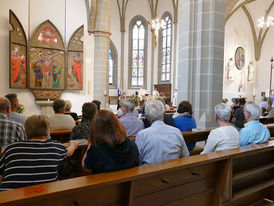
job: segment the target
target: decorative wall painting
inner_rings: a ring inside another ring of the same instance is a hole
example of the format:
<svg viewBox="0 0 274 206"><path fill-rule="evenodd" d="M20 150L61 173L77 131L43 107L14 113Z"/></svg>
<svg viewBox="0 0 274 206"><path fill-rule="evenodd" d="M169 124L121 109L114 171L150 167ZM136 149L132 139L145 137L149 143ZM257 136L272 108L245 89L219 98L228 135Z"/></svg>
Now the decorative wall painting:
<svg viewBox="0 0 274 206"><path fill-rule="evenodd" d="M48 20L39 25L35 31L30 41L29 60L29 87L32 91L36 98L41 100L46 99L53 99L60 96L59 95L65 88L65 50L63 40L61 35L57 28Z"/></svg>
<svg viewBox="0 0 274 206"><path fill-rule="evenodd" d="M29 88L42 89L63 89L65 88L64 77L64 52L59 50L37 48L31 47L30 50L30 57L29 55L30 61L30 73L29 77L30 81L29 84Z"/></svg>
<svg viewBox="0 0 274 206"><path fill-rule="evenodd" d="M34 95L36 100L46 100L58 98L65 89L83 89L83 43L81 39L83 35L84 29L83 25L76 30L70 39L67 52L66 53L63 39L57 28L48 20L41 23L33 33L31 39L27 43L26 35L20 22L12 11L10 9L10 23L14 29L9 33L10 41L10 88L29 88ZM66 56L67 54L67 60L65 63Z"/></svg>
<svg viewBox="0 0 274 206"><path fill-rule="evenodd" d="M10 40L9 45L10 69L9 67L10 84L10 88L26 88L27 86L27 42L25 33L23 28L20 22L14 13L10 10L9 11L9 20L13 30L9 32L9 38Z"/></svg>
<svg viewBox="0 0 274 206"><path fill-rule="evenodd" d="M67 74L68 89L82 89L83 85L83 53L81 52L68 52L68 76Z"/></svg>
<svg viewBox="0 0 274 206"><path fill-rule="evenodd" d="M84 30L84 26L80 26L74 33L71 38L69 42L67 56L67 67L68 71L67 76L67 89L74 90L79 90L83 89L83 42L81 39L83 35Z"/></svg>
<svg viewBox="0 0 274 206"><path fill-rule="evenodd" d="M236 50L235 55L235 65L237 69L242 70L244 68L245 62L245 51L242 47L238 47Z"/></svg>

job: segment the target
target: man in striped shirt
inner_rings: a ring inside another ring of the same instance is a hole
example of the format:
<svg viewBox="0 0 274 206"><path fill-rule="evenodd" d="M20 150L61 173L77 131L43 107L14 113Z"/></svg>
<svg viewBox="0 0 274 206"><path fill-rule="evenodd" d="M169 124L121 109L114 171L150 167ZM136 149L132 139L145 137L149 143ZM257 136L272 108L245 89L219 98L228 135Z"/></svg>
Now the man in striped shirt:
<svg viewBox="0 0 274 206"><path fill-rule="evenodd" d="M71 142L67 149L63 144L54 142L54 141L48 139L49 133L49 122L46 116L40 115L33 115L26 120L25 127L25 131L28 137L28 141L13 143L7 146L0 160L0 190L7 190L55 181L58 179L58 167L66 156L71 156L78 145L74 142Z"/></svg>

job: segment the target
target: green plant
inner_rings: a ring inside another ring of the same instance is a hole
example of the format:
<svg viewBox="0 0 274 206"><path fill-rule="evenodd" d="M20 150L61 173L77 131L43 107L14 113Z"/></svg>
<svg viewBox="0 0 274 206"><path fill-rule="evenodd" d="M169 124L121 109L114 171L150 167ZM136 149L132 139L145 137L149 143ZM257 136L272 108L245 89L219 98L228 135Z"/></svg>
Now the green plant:
<svg viewBox="0 0 274 206"><path fill-rule="evenodd" d="M17 109L16 112L19 113L23 113L25 108L24 109L24 105L20 105Z"/></svg>

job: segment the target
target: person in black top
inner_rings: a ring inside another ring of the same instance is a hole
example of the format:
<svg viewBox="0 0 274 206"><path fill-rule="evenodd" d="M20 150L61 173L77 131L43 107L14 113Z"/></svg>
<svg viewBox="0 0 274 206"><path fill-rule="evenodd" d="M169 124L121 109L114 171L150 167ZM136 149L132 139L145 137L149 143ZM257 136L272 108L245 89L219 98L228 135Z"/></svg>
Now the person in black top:
<svg viewBox="0 0 274 206"><path fill-rule="evenodd" d="M82 115L83 119L81 123L77 125L72 129L71 138L72 140L77 139L87 139L88 141L89 135L90 126L92 122L92 120L97 111L97 105L91 102L86 102L88 103L84 103L82 107Z"/></svg>
<svg viewBox="0 0 274 206"><path fill-rule="evenodd" d="M83 159L82 164L85 169L90 170L92 174L115 171L125 169L131 168L139 165L139 154L138 149L135 143L126 137L126 130L114 113L106 110L99 110L96 114L93 120L90 131L90 141L91 143Z"/></svg>
<svg viewBox="0 0 274 206"><path fill-rule="evenodd" d="M70 111L72 106L71 102L68 100L64 101L66 102L64 114L69 115L71 115L74 120L78 120L78 116L77 113L72 112Z"/></svg>
<svg viewBox="0 0 274 206"><path fill-rule="evenodd" d="M93 100L92 102L97 105L97 110L101 110L100 109L101 102L97 100Z"/></svg>
<svg viewBox="0 0 274 206"><path fill-rule="evenodd" d="M232 119L232 123L234 123L235 127L239 130L244 127L244 122L245 118L244 113L244 108L246 101L244 98L240 98L239 100L240 108L236 109L236 110Z"/></svg>

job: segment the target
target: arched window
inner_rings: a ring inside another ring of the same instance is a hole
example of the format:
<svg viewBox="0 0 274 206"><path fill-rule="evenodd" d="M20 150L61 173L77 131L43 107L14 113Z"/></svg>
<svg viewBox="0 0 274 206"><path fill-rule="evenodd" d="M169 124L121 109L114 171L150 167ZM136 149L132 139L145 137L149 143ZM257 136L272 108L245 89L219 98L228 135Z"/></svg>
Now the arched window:
<svg viewBox="0 0 274 206"><path fill-rule="evenodd" d="M141 16L135 16L131 21L129 25L129 79L129 86L132 88L140 87L144 85L145 87L146 85L146 70L147 38L147 24L145 18Z"/></svg>
<svg viewBox="0 0 274 206"><path fill-rule="evenodd" d="M158 60L159 74L159 82L170 82L171 78L171 63L172 43L172 18L170 13L166 12L165 12L161 19L165 20L164 21L164 28L160 30L159 39L159 53L158 51L159 56Z"/></svg>
<svg viewBox="0 0 274 206"><path fill-rule="evenodd" d="M109 56L109 88L117 88L117 78L118 58L117 51L115 46L111 39L110 41Z"/></svg>

